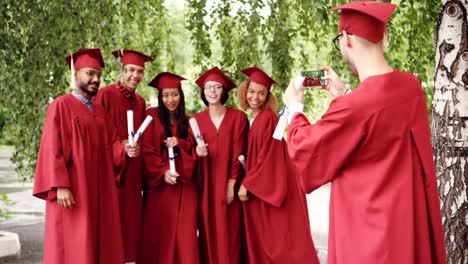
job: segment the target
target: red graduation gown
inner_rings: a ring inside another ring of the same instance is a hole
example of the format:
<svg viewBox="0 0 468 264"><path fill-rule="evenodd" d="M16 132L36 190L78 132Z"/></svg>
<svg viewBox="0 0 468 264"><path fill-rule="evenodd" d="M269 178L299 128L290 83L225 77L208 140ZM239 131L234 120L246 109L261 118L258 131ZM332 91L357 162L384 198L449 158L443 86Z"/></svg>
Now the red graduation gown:
<svg viewBox="0 0 468 264"><path fill-rule="evenodd" d="M142 154L138 157L131 158L126 157L126 165L123 171L116 173L116 180L119 187L119 202L121 215L122 231L126 262L131 262L135 261L137 257L140 238L142 207L142 180L143 174L142 170L143 164ZM101 88L93 100L96 103L102 105L108 114L113 126L116 128L118 139L123 140L128 138L127 119L127 110L133 110L134 120L134 129L135 133L145 118L146 108L145 100L135 92L135 98L131 103L119 90L118 84L113 84L108 86Z"/></svg>
<svg viewBox="0 0 468 264"><path fill-rule="evenodd" d="M439 203L425 98L418 79L412 75L395 70L390 73L367 78L349 95L338 97L333 101L325 115L315 124L311 125L303 114L295 115L288 129L288 148L292 159L300 171L306 192L310 192L327 182L332 182L330 203L329 264L380 263L445 263L445 253Z"/></svg>
<svg viewBox="0 0 468 264"><path fill-rule="evenodd" d="M243 263L242 226L242 210L241 203L238 199L236 187L234 201L228 206L226 200L228 179L240 179L242 168L237 156L244 154L246 141L247 117L243 112L236 109L226 108L226 112L218 131L209 116L209 109L195 114L203 138L208 145L208 156L200 159L198 175L201 186L201 222L199 228L200 250L200 262L204 264L236 264Z"/></svg>
<svg viewBox="0 0 468 264"><path fill-rule="evenodd" d="M259 113L253 122L248 134L246 173L245 178L242 183L250 193L250 200L243 203L247 254L249 264L261 264L265 263L290 264L319 264L317 254L311 237L306 198L298 183L297 173L289 158L286 145L284 141L273 140L272 136L278 120L276 113L269 108Z"/></svg>
<svg viewBox="0 0 468 264"><path fill-rule="evenodd" d="M143 137L144 168L147 185L144 197L144 210L142 231L141 254L138 263L147 264L169 263L174 264L198 264L199 260L197 234L198 200L197 188L192 180L196 159L193 135L189 129L189 136L186 140L178 138L178 148L180 152L175 159L176 170L180 175L177 184L173 186L168 184L164 180L164 174L169 168L168 151L163 141L165 140L164 129L159 117L157 108L151 108L146 112L154 118ZM177 122L172 127L172 134L176 136ZM161 153L161 146L164 147Z"/></svg>
<svg viewBox="0 0 468 264"><path fill-rule="evenodd" d="M105 111L99 105L93 104L93 111L89 110L85 105L72 95L68 94L55 99L48 109L43 131L36 169L33 195L46 201L45 233L43 262L47 264L79 263L91 264L124 263L123 247L120 229L120 225L117 192L115 185L112 158L111 138L109 131L109 125ZM75 207L71 209L65 209L56 202L56 187L67 187L71 189L75 202Z"/></svg>

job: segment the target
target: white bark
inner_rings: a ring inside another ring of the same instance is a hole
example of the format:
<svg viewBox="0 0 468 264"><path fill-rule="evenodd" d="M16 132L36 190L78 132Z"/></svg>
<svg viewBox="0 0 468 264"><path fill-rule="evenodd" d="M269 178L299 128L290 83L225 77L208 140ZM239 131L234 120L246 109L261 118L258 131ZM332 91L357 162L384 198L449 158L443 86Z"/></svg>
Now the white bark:
<svg viewBox="0 0 468 264"><path fill-rule="evenodd" d="M439 188L439 193L441 200L441 206L445 235L448 263L468 263L468 236L467 231L468 219L467 196L468 174L468 21L468 0L445 0L439 21L436 50L435 89L432 107L432 136Z"/></svg>

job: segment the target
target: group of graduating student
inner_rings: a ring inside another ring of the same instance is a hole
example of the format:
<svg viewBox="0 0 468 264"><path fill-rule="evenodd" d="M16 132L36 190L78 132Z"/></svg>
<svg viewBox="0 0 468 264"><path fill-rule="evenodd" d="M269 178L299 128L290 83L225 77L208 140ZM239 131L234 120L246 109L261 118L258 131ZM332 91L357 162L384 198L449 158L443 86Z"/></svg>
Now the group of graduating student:
<svg viewBox="0 0 468 264"><path fill-rule="evenodd" d="M290 109L288 143L271 137L279 120L276 111L277 101L271 90L274 80L257 66L241 70L247 77L237 89L240 108L251 112L250 121L242 110L224 106L231 90L238 85L216 66L202 74L195 82L201 89L201 99L208 108L190 117L185 112L185 99L181 84L186 79L171 72L158 73L149 84L158 90L158 107L146 109L146 102L136 91L145 74L145 64L153 59L140 52L126 49L112 52L123 64L118 82L98 90L104 61L99 49L81 49L66 58L73 75L73 92L57 98L48 107L36 169L34 195L46 201L44 263L144 263L215 264L320 263L311 236L305 194L328 182L332 182L330 213L329 263L445 263L445 253L424 96L418 80L412 75L395 70L385 63L383 45L385 26L397 6L386 3L359 1L333 8L341 11L338 40L341 54L362 83L349 94L333 69L325 67L327 84L323 87L335 97L326 114L314 125L302 114L304 88L292 80L283 97L283 102ZM139 127L147 115L154 118L138 142L128 142L127 110L133 110L134 128ZM202 140L192 131L190 118L195 118Z"/></svg>
<svg viewBox="0 0 468 264"><path fill-rule="evenodd" d="M69 56L68 60L75 70L75 88L71 94L57 98L49 107L38 162L34 194L47 200L47 212L44 263L95 263L119 263L128 262L151 263L264 263L264 261L302 263L318 263L310 232L305 194L300 190L294 168L288 158L285 142L274 140L271 136L278 119L275 112L276 100L270 90L274 81L258 67L251 67L243 71L248 77L241 90L242 106L252 109L251 130L245 112L224 106L230 90L236 87L235 83L217 67L208 70L196 82L202 89L201 98L208 109L194 115L205 143L197 146L185 109L185 97L180 83L186 79L170 72L159 73L148 85L158 89L158 106L147 109L145 101L136 91L144 75L144 63L153 60L141 52L126 49L112 52L114 56L121 59L122 71L118 82L98 90L103 60L99 49L82 49ZM140 126L147 115L153 118L139 143L132 145L127 140L127 110L133 110L134 127ZM171 170L168 150L172 147L175 153L175 171ZM239 156L247 156L244 169ZM241 202L249 200L244 206L244 214Z"/></svg>

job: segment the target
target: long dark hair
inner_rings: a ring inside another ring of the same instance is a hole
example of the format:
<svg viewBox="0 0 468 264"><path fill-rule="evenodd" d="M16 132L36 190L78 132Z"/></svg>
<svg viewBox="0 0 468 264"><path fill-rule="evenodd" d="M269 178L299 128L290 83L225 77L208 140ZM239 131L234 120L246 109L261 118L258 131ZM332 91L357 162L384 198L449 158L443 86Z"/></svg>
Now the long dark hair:
<svg viewBox="0 0 468 264"><path fill-rule="evenodd" d="M186 116L185 109L185 103L184 94L181 88L178 89L180 96L180 101L175 113L176 114L177 128L177 137L185 140L188 136L188 120ZM165 138L172 137L170 117L170 114L168 110L164 105L162 98L162 91L159 91L158 96L158 108L159 116L164 127L165 134Z"/></svg>

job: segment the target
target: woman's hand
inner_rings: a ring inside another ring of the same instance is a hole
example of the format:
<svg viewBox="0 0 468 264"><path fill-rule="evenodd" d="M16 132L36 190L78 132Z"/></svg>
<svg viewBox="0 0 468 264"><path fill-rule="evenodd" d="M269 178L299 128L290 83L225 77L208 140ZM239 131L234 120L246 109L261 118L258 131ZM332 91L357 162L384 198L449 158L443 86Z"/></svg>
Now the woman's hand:
<svg viewBox="0 0 468 264"><path fill-rule="evenodd" d="M180 175L176 172L174 173L169 170L167 170L164 176L164 179L167 184L173 185L177 184L177 179Z"/></svg>
<svg viewBox="0 0 468 264"><path fill-rule="evenodd" d="M174 147L178 145L178 141L177 137L168 137L165 141L164 139L164 143L165 143L167 147Z"/></svg>
<svg viewBox="0 0 468 264"><path fill-rule="evenodd" d="M248 190L243 186L245 185L241 185L238 192L239 199L243 202L245 202L249 200Z"/></svg>
<svg viewBox="0 0 468 264"><path fill-rule="evenodd" d="M206 145L197 145L196 150L197 155L200 157L206 157L208 154L208 150L207 148L208 144L204 144Z"/></svg>

